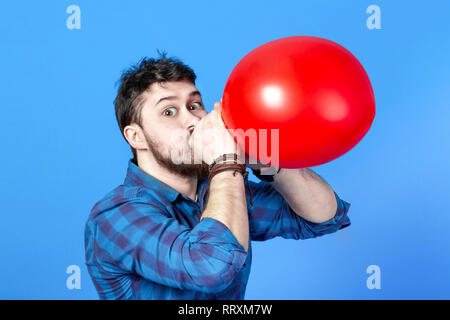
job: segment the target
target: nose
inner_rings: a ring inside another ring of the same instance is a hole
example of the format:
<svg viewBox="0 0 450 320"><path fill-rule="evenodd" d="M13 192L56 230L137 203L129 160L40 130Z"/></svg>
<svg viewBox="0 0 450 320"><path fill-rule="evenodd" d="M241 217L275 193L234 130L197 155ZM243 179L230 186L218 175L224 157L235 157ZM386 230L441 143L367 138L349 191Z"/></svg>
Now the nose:
<svg viewBox="0 0 450 320"><path fill-rule="evenodd" d="M200 120L201 119L199 116L195 115L187 110L185 110L184 122L184 126L189 132L191 134L197 124Z"/></svg>

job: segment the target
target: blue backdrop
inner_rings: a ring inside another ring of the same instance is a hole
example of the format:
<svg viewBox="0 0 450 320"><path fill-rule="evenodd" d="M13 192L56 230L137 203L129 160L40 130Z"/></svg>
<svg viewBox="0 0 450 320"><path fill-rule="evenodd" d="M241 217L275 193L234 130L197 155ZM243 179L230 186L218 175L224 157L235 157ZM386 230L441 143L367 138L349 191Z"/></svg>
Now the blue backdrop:
<svg viewBox="0 0 450 320"><path fill-rule="evenodd" d="M1 218L0 229L0 299L98 299L84 263L83 226L93 205L107 192L123 181L131 152L122 137L115 120L113 104L121 71L145 55L156 56L156 49L167 50L170 55L179 57L197 72L199 86L209 111L220 98L227 78L233 67L247 52L266 42L291 35L313 35L336 41L351 51L363 64L372 82L377 102L377 114L371 129L357 146L339 159L313 169L323 177L343 199L351 203L350 215L352 226L335 234L304 241L278 239L254 244L253 264L246 295L250 299L450 299L450 221L448 205L450 170L450 80L449 1L371 1L169 1L55 0L51 1L13 1L2 3L0 14L1 44L1 87L0 91L2 144L0 163ZM81 267L81 289L69 289L66 284L70 264ZM373 3L381 9L381 29L368 29L366 22L371 15L365 11ZM380 268L381 289L369 289L367 268L373 264ZM80 7L80 29L69 29L66 23L71 14L66 11L71 4Z"/></svg>

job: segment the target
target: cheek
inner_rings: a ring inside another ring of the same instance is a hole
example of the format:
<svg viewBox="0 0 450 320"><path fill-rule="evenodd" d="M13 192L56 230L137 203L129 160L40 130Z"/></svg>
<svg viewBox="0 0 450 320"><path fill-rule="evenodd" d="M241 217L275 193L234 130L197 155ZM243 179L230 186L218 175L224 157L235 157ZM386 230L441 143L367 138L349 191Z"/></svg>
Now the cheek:
<svg viewBox="0 0 450 320"><path fill-rule="evenodd" d="M175 127L174 121L167 121L169 120L152 114L152 116L147 117L144 124L147 133L152 137L154 141L162 142L167 135L176 128Z"/></svg>
<svg viewBox="0 0 450 320"><path fill-rule="evenodd" d="M154 122L148 122L144 124L144 126L143 130L145 131L146 139L151 141L148 143L152 142L154 145L159 146L163 145L165 140L166 132L166 128L163 126L153 121Z"/></svg>

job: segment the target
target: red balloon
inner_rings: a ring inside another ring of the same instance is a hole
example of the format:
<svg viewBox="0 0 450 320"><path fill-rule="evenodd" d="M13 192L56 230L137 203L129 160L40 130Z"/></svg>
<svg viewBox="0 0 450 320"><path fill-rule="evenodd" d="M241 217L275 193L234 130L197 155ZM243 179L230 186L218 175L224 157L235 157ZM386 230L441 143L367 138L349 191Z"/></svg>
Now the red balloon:
<svg viewBox="0 0 450 320"><path fill-rule="evenodd" d="M260 129L267 129L268 139L259 134L256 152L250 143L237 138L238 144L252 157L266 163L268 158L261 157L261 144L266 142L270 158L270 150L279 150L279 168L304 168L316 166L332 161L350 150L361 140L371 127L375 114L375 99L370 81L363 67L351 53L339 44L325 39L307 36L294 36L271 41L249 52L232 70L225 87L222 100L222 119L228 129L242 129L244 133L256 132L261 133ZM279 143L271 142L270 137L276 137L276 129L279 129Z"/></svg>

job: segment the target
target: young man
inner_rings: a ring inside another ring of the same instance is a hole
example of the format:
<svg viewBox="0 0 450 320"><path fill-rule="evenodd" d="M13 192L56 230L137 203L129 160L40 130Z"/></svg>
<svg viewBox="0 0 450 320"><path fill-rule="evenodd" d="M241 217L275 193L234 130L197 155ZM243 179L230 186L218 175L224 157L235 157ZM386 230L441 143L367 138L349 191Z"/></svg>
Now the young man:
<svg viewBox="0 0 450 320"><path fill-rule="evenodd" d="M347 215L350 204L342 200L325 181L308 169L282 169L272 176L260 175L256 164L250 167L262 181L258 183L246 181L245 164L241 164L234 158L220 159L222 155L242 154L221 120L221 103L216 103L213 111L208 114L205 110L200 93L195 85L196 76L192 70L180 61L163 55L157 59L144 59L122 75L120 88L115 101L115 112L121 132L131 147L134 158L129 160L127 173L123 183L109 193L93 207L85 228L86 264L101 299L243 299L251 265L251 241L263 241L279 236L292 239L307 239L335 232L350 225ZM211 138L211 131L215 136L207 141L201 136ZM198 164L193 158L202 160Z"/></svg>

